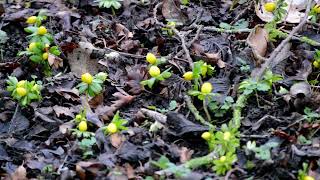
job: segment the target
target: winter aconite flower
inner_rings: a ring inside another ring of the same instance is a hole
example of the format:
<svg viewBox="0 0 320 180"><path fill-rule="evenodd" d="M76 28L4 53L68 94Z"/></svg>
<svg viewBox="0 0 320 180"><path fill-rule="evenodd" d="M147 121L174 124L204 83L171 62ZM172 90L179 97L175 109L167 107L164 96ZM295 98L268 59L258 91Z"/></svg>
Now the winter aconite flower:
<svg viewBox="0 0 320 180"><path fill-rule="evenodd" d="M35 24L37 20L37 17L36 16L33 16L29 17L26 21L26 23L31 24Z"/></svg>
<svg viewBox="0 0 320 180"><path fill-rule="evenodd" d="M211 137L212 136L210 132L206 132L202 133L201 137L205 140L208 141Z"/></svg>
<svg viewBox="0 0 320 180"><path fill-rule="evenodd" d="M311 176L306 176L302 179L305 180L316 180Z"/></svg>
<svg viewBox="0 0 320 180"><path fill-rule="evenodd" d="M183 75L183 78L188 81L191 81L193 78L193 72L189 71L187 72Z"/></svg>
<svg viewBox="0 0 320 180"><path fill-rule="evenodd" d="M49 56L50 55L46 52L42 54L42 56L43 60L47 60Z"/></svg>
<svg viewBox="0 0 320 180"><path fill-rule="evenodd" d="M112 134L116 133L118 129L117 130L117 126L113 123L110 123L107 127L107 131L111 134Z"/></svg>
<svg viewBox="0 0 320 180"><path fill-rule="evenodd" d="M268 2L270 3L265 3L264 6L265 10L269 12L273 12L276 8L276 4L272 2Z"/></svg>
<svg viewBox="0 0 320 180"><path fill-rule="evenodd" d="M46 27L42 26L41 25L38 29L37 34L40 35L44 35L48 32L47 31Z"/></svg>
<svg viewBox="0 0 320 180"><path fill-rule="evenodd" d="M156 64L157 60L156 56L152 53L148 53L146 57L146 61L153 65Z"/></svg>
<svg viewBox="0 0 320 180"><path fill-rule="evenodd" d="M206 94L212 93L211 92L213 88L211 84L212 83L207 82L205 83L201 86L201 93Z"/></svg>
<svg viewBox="0 0 320 180"><path fill-rule="evenodd" d="M87 131L88 126L87 128L87 122L85 121L81 121L78 126L79 130L79 131L83 132Z"/></svg>
<svg viewBox="0 0 320 180"><path fill-rule="evenodd" d="M149 74L153 77L155 77L159 76L161 72L159 68L156 66L151 66L149 70Z"/></svg>
<svg viewBox="0 0 320 180"><path fill-rule="evenodd" d="M89 73L86 73L82 75L81 78L82 82L86 83L87 84L91 84L93 80L93 76Z"/></svg>
<svg viewBox="0 0 320 180"><path fill-rule="evenodd" d="M16 90L18 95L22 97L26 95L27 94L27 90L26 89L22 87L18 87Z"/></svg>

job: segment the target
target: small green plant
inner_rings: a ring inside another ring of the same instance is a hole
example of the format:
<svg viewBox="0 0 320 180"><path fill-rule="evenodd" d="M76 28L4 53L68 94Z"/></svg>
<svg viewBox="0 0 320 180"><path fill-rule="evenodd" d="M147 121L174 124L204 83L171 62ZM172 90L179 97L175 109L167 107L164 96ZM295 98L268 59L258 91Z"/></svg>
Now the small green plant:
<svg viewBox="0 0 320 180"><path fill-rule="evenodd" d="M248 28L249 23L245 19L241 19L239 20L233 25L227 24L229 23L221 22L219 25L219 27L225 30L236 30Z"/></svg>
<svg viewBox="0 0 320 180"><path fill-rule="evenodd" d="M176 178L182 178L188 175L191 171L191 170L183 166L177 166L173 163L166 157L165 156L161 156L158 160L159 161L151 161L152 164L157 167L163 170L166 169L166 171L170 172L175 175Z"/></svg>
<svg viewBox="0 0 320 180"><path fill-rule="evenodd" d="M104 129L105 134L113 134L119 132L123 130L127 130L128 128L124 125L126 125L128 121L127 120L120 117L119 112L118 110L117 112L114 116L112 120Z"/></svg>
<svg viewBox="0 0 320 180"><path fill-rule="evenodd" d="M165 62L166 62L166 59L163 57L158 58L152 53L147 53L146 57L146 61L149 63L149 67L152 66L156 65L154 66L156 66Z"/></svg>
<svg viewBox="0 0 320 180"><path fill-rule="evenodd" d="M31 81L31 82L26 80L18 81L16 77L9 76L7 82L7 91L11 92L10 93L14 100L15 99L23 106L29 105L32 102L41 100L41 95L40 90L41 92L42 83L41 81L35 82L35 80Z"/></svg>
<svg viewBox="0 0 320 180"><path fill-rule="evenodd" d="M221 156L220 158L213 161L214 164L213 169L218 175L225 175L226 172L232 168L232 164L236 162L237 161L237 157L234 153L228 152L225 156Z"/></svg>
<svg viewBox="0 0 320 180"><path fill-rule="evenodd" d="M103 72L101 72L93 76L88 73L83 74L81 77L81 83L77 85L80 94L84 93L88 96L93 97L102 92L102 85L107 78L107 74Z"/></svg>
<svg viewBox="0 0 320 180"><path fill-rule="evenodd" d="M107 8L111 8L113 15L115 15L115 13L114 9L119 9L121 7L121 3L120 2L124 0L95 0L95 2L99 3L99 7Z"/></svg>
<svg viewBox="0 0 320 180"><path fill-rule="evenodd" d="M315 52L314 57L313 66L316 68L320 68L320 50L317 49Z"/></svg>
<svg viewBox="0 0 320 180"><path fill-rule="evenodd" d="M217 117L222 117L231 109L234 102L233 98L230 96L229 96L225 97L225 98L222 103L221 103L217 101L213 100L208 103L209 110L214 113L214 116Z"/></svg>
<svg viewBox="0 0 320 180"><path fill-rule="evenodd" d="M78 143L79 146L83 153L82 154L83 158L86 159L89 157L94 155L92 147L96 144L96 140L94 136L90 136L92 137L84 138L79 142Z"/></svg>
<svg viewBox="0 0 320 180"><path fill-rule="evenodd" d="M239 133L238 129L233 127L230 124L229 127L225 124L223 124L220 131L218 131L215 133L211 131L212 132L204 132L201 137L207 141L210 151L214 151L220 155L220 156L224 155L228 152L235 153L236 149L236 148L240 146Z"/></svg>
<svg viewBox="0 0 320 180"><path fill-rule="evenodd" d="M308 165L307 163L303 163L303 169L298 171L298 180L315 180L314 177L308 175Z"/></svg>
<svg viewBox="0 0 320 180"><path fill-rule="evenodd" d="M27 47L25 51L18 52L18 56L27 55L32 62L43 65L45 75L50 76L51 74L51 65L53 65L55 60L61 53L57 46L50 46L53 42L53 37L48 31L45 26L41 25L43 20L46 20L45 12L44 11L40 11L38 16L33 16L29 17L26 22L30 25L25 29L26 32L32 34L27 37L30 39L28 49Z"/></svg>
<svg viewBox="0 0 320 180"><path fill-rule="evenodd" d="M161 113L167 113L167 112L175 110L177 107L177 102L173 100L171 102L170 100L169 107L167 108L158 108L155 106L148 106L148 110L149 109L160 112Z"/></svg>
<svg viewBox="0 0 320 180"><path fill-rule="evenodd" d="M170 68L161 73L160 69L156 66L154 65L149 68L149 73L151 77L150 79L146 80L140 82L141 85L145 86L147 85L151 90L153 86L157 81L162 81L170 77L171 77Z"/></svg>
<svg viewBox="0 0 320 180"><path fill-rule="evenodd" d="M310 123L316 120L319 120L320 116L320 114L313 111L308 107L307 106L304 110L305 115L304 116L304 117L307 121L308 122Z"/></svg>
<svg viewBox="0 0 320 180"><path fill-rule="evenodd" d="M173 21L168 21L165 27L161 28L163 34L165 34L169 36L170 37L172 37L174 34L174 30L173 32L172 28L175 28L177 24L177 22Z"/></svg>
<svg viewBox="0 0 320 180"><path fill-rule="evenodd" d="M257 147L255 142L248 141L246 147L245 146L246 152L248 155L250 152L251 151L255 153L255 157L262 160L271 160L271 153L270 151L271 149L276 147L280 145L279 144L278 142L267 142L266 144L262 145L259 147Z"/></svg>
<svg viewBox="0 0 320 180"><path fill-rule="evenodd" d="M193 80L193 89L194 91L198 91L200 87L200 81L201 77L211 76L213 75L215 71L214 67L213 67L210 65L201 60L196 62L195 61L194 66L192 72L186 72L183 76L185 80L189 81Z"/></svg>
<svg viewBox="0 0 320 180"><path fill-rule="evenodd" d="M241 82L239 88L240 92L243 92L243 94L248 95L252 94L253 92L257 93L257 91L267 91L271 90L272 86L272 84L283 79L282 76L278 75L274 75L270 70L268 70L263 77L263 79L259 81L256 81L252 79L248 79Z"/></svg>

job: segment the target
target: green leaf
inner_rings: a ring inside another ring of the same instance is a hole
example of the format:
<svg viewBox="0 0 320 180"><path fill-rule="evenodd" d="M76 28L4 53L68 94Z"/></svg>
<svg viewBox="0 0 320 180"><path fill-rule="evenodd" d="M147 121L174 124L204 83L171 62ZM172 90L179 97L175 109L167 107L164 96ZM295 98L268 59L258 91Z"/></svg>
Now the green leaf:
<svg viewBox="0 0 320 180"><path fill-rule="evenodd" d="M30 55L30 60L32 60L34 62L38 63L42 61L42 57L38 55L32 55L31 57Z"/></svg>
<svg viewBox="0 0 320 180"><path fill-rule="evenodd" d="M35 33L36 32L38 28L33 26L29 26L29 27L23 29L28 33Z"/></svg>

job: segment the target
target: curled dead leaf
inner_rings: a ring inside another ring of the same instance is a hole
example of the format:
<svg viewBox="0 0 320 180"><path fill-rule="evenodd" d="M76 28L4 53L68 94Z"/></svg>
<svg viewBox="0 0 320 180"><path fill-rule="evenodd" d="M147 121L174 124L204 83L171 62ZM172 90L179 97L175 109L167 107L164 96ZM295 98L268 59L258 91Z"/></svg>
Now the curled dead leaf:
<svg viewBox="0 0 320 180"><path fill-rule="evenodd" d="M57 69L57 68L62 67L63 67L63 60L60 58L50 53L49 52L48 61L50 66Z"/></svg>
<svg viewBox="0 0 320 180"><path fill-rule="evenodd" d="M268 42L268 33L264 28L259 25L257 25L250 33L247 39L247 42L248 44L252 49L254 56L257 59L261 59L258 57L264 57L266 54Z"/></svg>

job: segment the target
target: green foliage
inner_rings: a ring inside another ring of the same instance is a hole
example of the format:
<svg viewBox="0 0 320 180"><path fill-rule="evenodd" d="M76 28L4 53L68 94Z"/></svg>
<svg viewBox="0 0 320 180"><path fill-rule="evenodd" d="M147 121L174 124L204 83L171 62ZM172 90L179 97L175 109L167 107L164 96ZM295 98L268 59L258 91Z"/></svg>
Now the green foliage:
<svg viewBox="0 0 320 180"><path fill-rule="evenodd" d="M87 131L81 131L77 129L71 129L72 134L78 138L89 138L95 135L94 133Z"/></svg>
<svg viewBox="0 0 320 180"><path fill-rule="evenodd" d="M121 118L119 113L121 112L117 111L118 112L114 115L112 120L111 123L115 124L115 125L117 129L117 131L127 130L128 129L125 125L129 122L125 119ZM105 134L109 134L111 132L109 132L107 127L104 127L104 130Z"/></svg>
<svg viewBox="0 0 320 180"><path fill-rule="evenodd" d="M309 16L311 16L311 20L310 21L314 23L316 23L318 21L319 15L319 5L314 5L316 6L312 7L310 13L309 11Z"/></svg>
<svg viewBox="0 0 320 180"><path fill-rule="evenodd" d="M84 93L90 96L91 97L93 97L101 93L102 89L103 89L102 86L107 77L107 74L102 72L96 74L93 79L91 84L88 84L84 82L82 82L79 84L77 86L78 89L80 94Z"/></svg>
<svg viewBox="0 0 320 180"><path fill-rule="evenodd" d="M303 163L303 167L302 171L301 168L298 172L298 180L305 180L305 177L308 176L308 164L307 163Z"/></svg>
<svg viewBox="0 0 320 180"><path fill-rule="evenodd" d="M315 112L310 109L311 108L306 107L304 110L305 115L304 116L305 119L310 123L316 120L319 120L320 116L320 114Z"/></svg>
<svg viewBox="0 0 320 180"><path fill-rule="evenodd" d="M279 143L277 142L267 142L266 144L262 145L259 147L257 147L255 142L248 141L246 146L246 150L247 154L251 152L249 151L253 151L255 153L255 157L262 160L271 160L271 154L270 150L275 147L279 146Z"/></svg>
<svg viewBox="0 0 320 180"><path fill-rule="evenodd" d="M174 33L172 29L173 28L177 27L175 26L179 24L180 26L180 24L174 21L168 21L165 27L161 28L163 34L165 34L169 36L170 37L171 37L175 34Z"/></svg>
<svg viewBox="0 0 320 180"><path fill-rule="evenodd" d="M268 70L263 77L263 79L259 81L258 82L252 79L248 79L241 82L239 87L239 91L242 92L243 92L244 95L249 95L257 91L267 91L271 90L272 86L272 84L278 81L283 79L282 76L278 75L274 75L270 70Z"/></svg>
<svg viewBox="0 0 320 180"><path fill-rule="evenodd" d="M234 102L233 98L231 96L227 96L224 100L223 104L220 103L214 100L213 100L209 102L208 101L208 106L210 110L211 111L213 112L215 117L223 117L232 107L232 105Z"/></svg>
<svg viewBox="0 0 320 180"><path fill-rule="evenodd" d="M90 136L92 137L84 138L78 143L78 144L83 153L83 155L82 153L84 159L88 159L87 158L94 155L93 152L93 151L92 147L96 144L96 140L94 136Z"/></svg>
<svg viewBox="0 0 320 180"><path fill-rule="evenodd" d="M34 80L30 82L31 81L23 81L25 83L21 83L22 81L18 81L16 77L9 76L7 81L7 91L9 91L10 92L12 97L17 100L20 104L20 105L24 106L28 105L32 102L41 100L41 94L40 92L42 87L42 83L41 81L35 82ZM25 90L25 94L23 95L19 92L19 88L23 88Z"/></svg>
<svg viewBox="0 0 320 180"><path fill-rule="evenodd" d="M140 82L141 85L145 86L147 85L151 90L153 86L157 81L162 81L169 78L170 76L171 78L170 68L166 70L162 72L162 73L155 77L151 77L150 79L146 80Z"/></svg>
<svg viewBox="0 0 320 180"><path fill-rule="evenodd" d="M239 133L238 129L233 127L229 125L229 127L225 124L224 123L221 127L221 130L215 133L214 150L219 153L217 154L223 155L227 153L227 152L234 153L235 153L236 149L236 148L240 146Z"/></svg>
<svg viewBox="0 0 320 180"><path fill-rule="evenodd" d="M230 152L228 152L225 156L221 156L220 158L213 161L214 167L213 165L213 170L219 175L225 175L226 172L232 168L232 164L237 161L237 158L235 154Z"/></svg>
<svg viewBox="0 0 320 180"><path fill-rule="evenodd" d="M78 124L82 121L87 121L86 116L86 111L85 110L81 110L80 113L75 116L74 121Z"/></svg>
<svg viewBox="0 0 320 180"><path fill-rule="evenodd" d="M212 76L214 74L215 70L212 66L206 63L202 60L200 60L196 62L195 61L194 66L192 71L193 75L193 90L197 91L198 89L199 91L200 83L200 79L201 77Z"/></svg>
<svg viewBox="0 0 320 180"><path fill-rule="evenodd" d="M173 101L170 101L169 106L166 110L166 108L160 108L162 109L155 107L157 106L148 106L148 110L149 109L160 112L161 113L167 113L167 112L175 110L177 107L177 102L175 100L171 100Z"/></svg>
<svg viewBox="0 0 320 180"><path fill-rule="evenodd" d="M190 3L189 0L180 0L181 4L186 5L188 5Z"/></svg>
<svg viewBox="0 0 320 180"><path fill-rule="evenodd" d="M239 20L233 25L231 25L227 23L221 22L219 25L220 28L227 30L236 30L248 28L249 23L245 19L241 19Z"/></svg>
<svg viewBox="0 0 320 180"><path fill-rule="evenodd" d="M276 5L277 3L277 6L274 12L272 13L274 13L274 17L273 21L277 22L281 21L286 14L287 13L286 8L288 5L285 0L277 0Z"/></svg>
<svg viewBox="0 0 320 180"><path fill-rule="evenodd" d="M111 8L118 9L121 7L121 3L120 2L124 0L96 0L94 1L99 3L99 7L107 8Z"/></svg>
<svg viewBox="0 0 320 180"><path fill-rule="evenodd" d="M299 135L297 141L298 139L298 143L302 145L308 145L312 144L312 141L307 139L305 136L301 135Z"/></svg>
<svg viewBox="0 0 320 180"><path fill-rule="evenodd" d="M183 166L177 166L173 163L166 157L165 156L161 156L158 161L151 161L151 162L154 166L158 167L163 170L166 169L166 171L170 172L174 174L176 178L182 178L188 175L191 171L191 170Z"/></svg>

